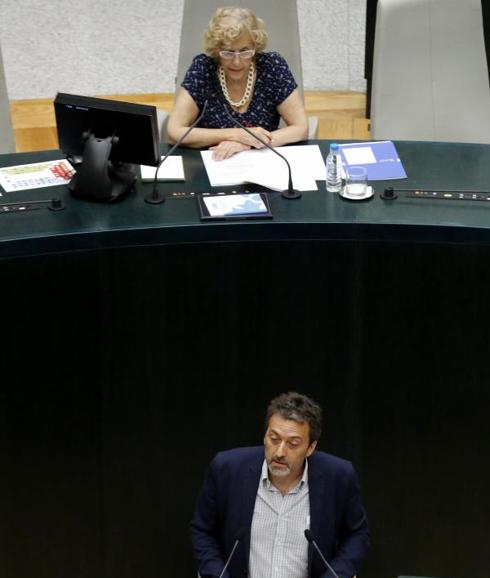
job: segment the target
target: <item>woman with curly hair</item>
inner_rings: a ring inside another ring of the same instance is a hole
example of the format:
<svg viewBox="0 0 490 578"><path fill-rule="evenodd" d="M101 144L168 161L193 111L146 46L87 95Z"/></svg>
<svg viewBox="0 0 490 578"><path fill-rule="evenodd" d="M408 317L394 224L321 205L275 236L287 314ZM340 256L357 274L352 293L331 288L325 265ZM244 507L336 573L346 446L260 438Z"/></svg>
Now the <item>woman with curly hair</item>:
<svg viewBox="0 0 490 578"><path fill-rule="evenodd" d="M225 159L240 151L264 147L259 141L233 123L224 109L228 106L228 113L262 139L275 146L279 146L307 139L308 123L302 99L293 76L284 58L275 52L265 52L267 34L263 21L251 10L237 7L219 8L210 21L204 36L205 53L196 56L186 74L168 122L168 134L170 142L176 142L199 115L207 99L208 104L205 114L197 126L185 139L185 145L194 148L208 147L214 151L213 157L218 160ZM284 120L286 126L278 129L280 118Z"/></svg>

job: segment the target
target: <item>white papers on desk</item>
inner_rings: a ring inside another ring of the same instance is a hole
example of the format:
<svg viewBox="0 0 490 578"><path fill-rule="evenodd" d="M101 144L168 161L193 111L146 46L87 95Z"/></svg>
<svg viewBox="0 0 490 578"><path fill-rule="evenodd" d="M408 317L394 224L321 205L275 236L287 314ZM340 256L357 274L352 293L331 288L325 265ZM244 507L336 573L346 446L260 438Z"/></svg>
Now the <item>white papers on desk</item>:
<svg viewBox="0 0 490 578"><path fill-rule="evenodd" d="M254 149L241 152L226 160L216 161L212 159L213 151L208 150L201 153L211 186L230 186L247 183L254 183L278 191L282 191L288 188L288 169L286 163L277 155L268 148L258 150ZM277 147L277 151L287 158L291 166L293 187L300 191L317 190L316 180L325 180L325 165L318 145L298 145L300 146Z"/></svg>
<svg viewBox="0 0 490 578"><path fill-rule="evenodd" d="M161 166L158 172L158 181L185 181L183 162L182 156L169 156ZM156 167L145 165L141 165L141 175L142 181L153 181L155 176Z"/></svg>

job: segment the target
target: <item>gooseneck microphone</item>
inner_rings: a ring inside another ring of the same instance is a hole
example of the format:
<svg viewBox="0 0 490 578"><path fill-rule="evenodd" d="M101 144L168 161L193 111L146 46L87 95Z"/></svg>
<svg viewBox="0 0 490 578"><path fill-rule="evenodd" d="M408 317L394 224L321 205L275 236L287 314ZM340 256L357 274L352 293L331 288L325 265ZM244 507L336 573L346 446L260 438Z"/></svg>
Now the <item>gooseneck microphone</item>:
<svg viewBox="0 0 490 578"><path fill-rule="evenodd" d="M238 530L234 544L230 553L227 559L224 567L222 571L219 576L219 578L222 578L226 571L231 561L237 547L239 543L243 537L244 532L244 528L243 527Z"/></svg>
<svg viewBox="0 0 490 578"><path fill-rule="evenodd" d="M310 529L305 529L304 532L306 538L310 544L312 544L315 549L323 562L326 568L332 573L335 578L339 578L337 574L325 558L317 544L313 534Z"/></svg>
<svg viewBox="0 0 490 578"><path fill-rule="evenodd" d="M281 193L283 198L290 199L297 199L302 196L301 192L293 188L291 167L290 164L286 158L267 142L259 137L241 123L231 115L225 102L219 97L223 105L223 107L229 119L237 126L241 128L277 155L284 160L287 165L288 169L288 188Z"/></svg>
<svg viewBox="0 0 490 578"><path fill-rule="evenodd" d="M205 113L209 99L209 95L207 95L201 112L195 120L189 127L180 139L174 144L163 158L162 158L157 166L153 183L153 189L151 193L147 194L144 198L145 202L152 204L160 204L164 202L166 198L163 192L158 191L157 187L158 179L158 172L160 168L165 161L184 140L190 132L199 122Z"/></svg>

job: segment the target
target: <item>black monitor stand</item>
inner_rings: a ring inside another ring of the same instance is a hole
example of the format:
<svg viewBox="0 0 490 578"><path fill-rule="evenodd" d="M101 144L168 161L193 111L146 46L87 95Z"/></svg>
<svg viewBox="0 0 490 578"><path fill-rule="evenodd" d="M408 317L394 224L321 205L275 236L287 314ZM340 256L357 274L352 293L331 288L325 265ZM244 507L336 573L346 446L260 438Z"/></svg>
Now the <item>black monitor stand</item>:
<svg viewBox="0 0 490 578"><path fill-rule="evenodd" d="M117 144L117 137L97 138L93 134L89 134L86 140L83 152L83 161L76 169L76 174L68 186L73 196L86 200L100 202L112 202L121 198L133 189L136 178L134 165L123 163L114 163L109 160L113 146Z"/></svg>

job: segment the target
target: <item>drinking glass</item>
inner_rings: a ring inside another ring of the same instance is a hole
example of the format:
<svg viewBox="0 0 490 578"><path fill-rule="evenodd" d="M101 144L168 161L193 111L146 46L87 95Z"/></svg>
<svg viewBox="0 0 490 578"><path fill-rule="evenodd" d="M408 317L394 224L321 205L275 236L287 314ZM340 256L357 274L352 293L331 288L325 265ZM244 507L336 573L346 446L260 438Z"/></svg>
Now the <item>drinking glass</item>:
<svg viewBox="0 0 490 578"><path fill-rule="evenodd" d="M345 193L347 197L360 198L365 196L367 192L367 168L360 166L350 166L346 168L346 176Z"/></svg>

